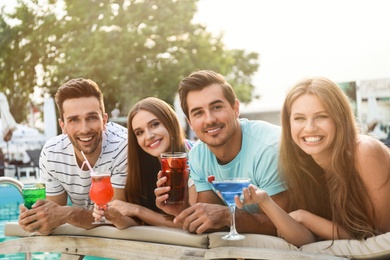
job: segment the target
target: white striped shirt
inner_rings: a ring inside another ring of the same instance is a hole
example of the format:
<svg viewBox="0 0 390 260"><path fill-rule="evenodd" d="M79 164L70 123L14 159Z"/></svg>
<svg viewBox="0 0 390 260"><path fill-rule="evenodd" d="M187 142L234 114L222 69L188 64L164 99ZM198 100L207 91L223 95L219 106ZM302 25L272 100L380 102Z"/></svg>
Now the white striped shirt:
<svg viewBox="0 0 390 260"><path fill-rule="evenodd" d="M59 195L65 192L67 193L73 205L79 207L86 209L92 209L93 205L89 197L89 193L91 182L89 170L87 171L81 170L77 163L74 149L67 135L62 134L47 141L42 150L40 158L40 170L43 178L46 184L46 195L53 196ZM128 142L127 129L115 123L109 122L106 126L106 130L103 134L102 151L98 159L93 168L94 171L111 171L111 181L114 188L124 188L127 174L127 146Z"/></svg>

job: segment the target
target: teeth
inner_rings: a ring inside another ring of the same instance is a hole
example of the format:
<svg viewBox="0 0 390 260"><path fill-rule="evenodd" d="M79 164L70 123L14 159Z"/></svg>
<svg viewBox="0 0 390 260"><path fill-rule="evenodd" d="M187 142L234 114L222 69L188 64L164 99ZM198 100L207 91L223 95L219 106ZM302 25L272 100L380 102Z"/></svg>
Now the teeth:
<svg viewBox="0 0 390 260"><path fill-rule="evenodd" d="M149 145L149 147L153 147L157 145L160 141L161 140L157 140L157 141Z"/></svg>
<svg viewBox="0 0 390 260"><path fill-rule="evenodd" d="M80 140L85 142L90 140L93 138L91 137L87 138L79 138Z"/></svg>
<svg viewBox="0 0 390 260"><path fill-rule="evenodd" d="M321 140L321 137L306 137L304 138L306 142L317 142Z"/></svg>
<svg viewBox="0 0 390 260"><path fill-rule="evenodd" d="M209 133L212 133L217 131L221 129L219 128L215 129L206 131Z"/></svg>

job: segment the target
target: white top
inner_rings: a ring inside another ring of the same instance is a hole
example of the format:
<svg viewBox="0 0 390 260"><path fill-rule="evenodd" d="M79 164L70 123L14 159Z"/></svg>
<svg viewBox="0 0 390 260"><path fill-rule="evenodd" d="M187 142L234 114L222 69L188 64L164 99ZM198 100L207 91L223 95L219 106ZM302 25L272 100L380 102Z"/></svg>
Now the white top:
<svg viewBox="0 0 390 260"><path fill-rule="evenodd" d="M79 207L86 209L92 209L93 205L89 197L89 192L91 183L90 172L83 170L78 166L73 146L69 140L67 135L62 134L48 140L43 147L40 158L40 169L41 175L46 184L46 194L49 196L55 196L67 192L68 195L73 205ZM94 171L111 171L111 181L114 188L124 188L127 174L127 147L128 141L127 128L115 123L109 122L103 135L102 151L98 159L93 168Z"/></svg>

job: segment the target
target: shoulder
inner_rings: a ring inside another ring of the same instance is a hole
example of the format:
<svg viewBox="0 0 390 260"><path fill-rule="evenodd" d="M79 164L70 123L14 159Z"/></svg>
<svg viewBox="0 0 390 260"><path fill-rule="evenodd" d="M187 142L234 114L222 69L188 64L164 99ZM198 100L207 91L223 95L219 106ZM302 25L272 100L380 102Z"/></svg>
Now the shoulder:
<svg viewBox="0 0 390 260"><path fill-rule="evenodd" d="M189 150L189 154L193 159L191 160L195 160L199 158L204 158L208 156L211 152L207 145L201 141L199 140L194 143L190 151Z"/></svg>
<svg viewBox="0 0 390 260"><path fill-rule="evenodd" d="M360 135L358 136L357 145L357 154L358 158L373 157L379 159L389 159L390 149L383 144L383 143L376 139L370 136L366 135Z"/></svg>
<svg viewBox="0 0 390 260"><path fill-rule="evenodd" d="M74 159L74 151L73 146L69 139L67 135L61 134L46 141L46 142L41 151L40 158L40 162L46 165L46 169L50 168L51 166L56 168L61 167L64 165L69 165L74 164L73 157Z"/></svg>
<svg viewBox="0 0 390 260"><path fill-rule="evenodd" d="M125 127L116 123L112 122L108 122L106 125L106 131L112 134L121 136L126 135L127 138L128 129Z"/></svg>
<svg viewBox="0 0 390 260"><path fill-rule="evenodd" d="M277 125L272 124L268 122L260 120L250 120L243 118L240 119L240 124L242 128L243 132L261 133L265 134L268 133L276 135L280 135L281 131L281 127Z"/></svg>
<svg viewBox="0 0 390 260"><path fill-rule="evenodd" d="M106 129L105 133L106 139L109 143L122 143L127 144L128 138L128 129L116 123L110 122L109 121L106 125Z"/></svg>
<svg viewBox="0 0 390 260"><path fill-rule="evenodd" d="M281 133L281 127L261 120L256 120L240 119L240 124L242 128L242 132L244 137L244 143L249 143L253 145L261 145L263 148L269 146L274 146L279 144Z"/></svg>
<svg viewBox="0 0 390 260"><path fill-rule="evenodd" d="M390 149L386 147L383 143L376 139L372 137L365 135L359 135L358 137L356 154L357 158L356 164L361 177L366 183L371 183L376 186L376 185L381 186L389 180L390 176Z"/></svg>
<svg viewBox="0 0 390 260"><path fill-rule="evenodd" d="M67 135L63 134L56 136L51 138L46 141L42 149L42 150L46 151L55 152L62 152L68 149L72 148L72 147L71 143Z"/></svg>

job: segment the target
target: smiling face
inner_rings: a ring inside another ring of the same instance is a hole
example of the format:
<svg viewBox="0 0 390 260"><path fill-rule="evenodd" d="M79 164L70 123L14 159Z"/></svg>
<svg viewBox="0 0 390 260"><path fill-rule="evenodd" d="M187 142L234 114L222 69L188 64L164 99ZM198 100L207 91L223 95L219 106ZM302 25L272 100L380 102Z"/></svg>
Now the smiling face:
<svg viewBox="0 0 390 260"><path fill-rule="evenodd" d="M238 133L240 139L240 132L236 129L240 127L238 122L239 108L239 104L237 99L233 107L229 104L228 100L224 97L221 86L217 84L213 84L200 90L189 92L187 98L189 117L189 123L193 131L196 133L197 137L210 147L221 147L230 141L234 144L236 140L234 133Z"/></svg>
<svg viewBox="0 0 390 260"><path fill-rule="evenodd" d="M59 118L59 122L62 129L63 133L68 135L68 137L75 149L76 154L81 157L80 152L82 150L85 154L92 155L100 154L102 142L102 134L105 129L107 121L107 114L103 115L100 106L98 99L95 97L83 97L79 98L66 99L63 103L63 121Z"/></svg>
<svg viewBox="0 0 390 260"><path fill-rule="evenodd" d="M156 157L160 157L160 154L169 150L170 146L170 136L168 130L154 114L148 111L144 110L139 110L134 116L132 122L132 128L135 135L138 143L141 148L147 153L151 155Z"/></svg>
<svg viewBox="0 0 390 260"><path fill-rule="evenodd" d="M291 113L290 120L292 137L295 143L306 153L312 156L316 160L323 158L329 158L332 151L333 141L335 139L336 131L336 126L334 121L325 109L321 101L317 96L309 94L304 94L295 100L291 107Z"/></svg>

